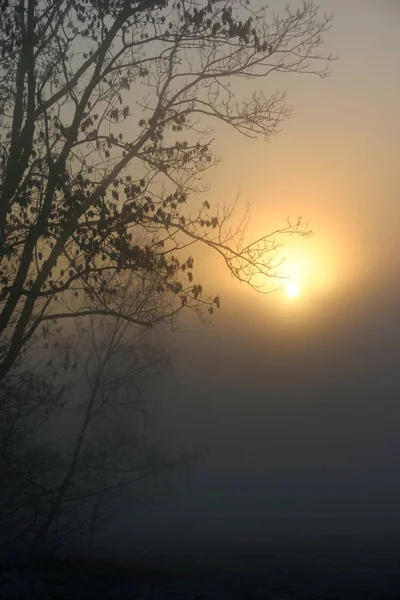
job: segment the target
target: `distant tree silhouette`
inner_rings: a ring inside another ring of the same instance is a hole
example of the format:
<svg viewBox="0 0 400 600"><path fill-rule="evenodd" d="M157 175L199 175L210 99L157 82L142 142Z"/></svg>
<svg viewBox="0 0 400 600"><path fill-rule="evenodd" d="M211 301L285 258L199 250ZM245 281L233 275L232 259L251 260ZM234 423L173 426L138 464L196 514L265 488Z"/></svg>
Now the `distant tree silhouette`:
<svg viewBox="0 0 400 600"><path fill-rule="evenodd" d="M289 110L284 101L284 94L256 92L249 98L241 98L234 83L253 78L263 81L272 73L308 72L326 75L325 67L318 68L320 38L330 25L330 17L319 16L316 4L307 1L297 10L286 7L281 15L252 10L250 1L222 0L84 0L0 0L0 332L1 336L0 381L9 373L26 345L64 320L96 315L120 317L145 328L162 321L170 321L185 307L204 315L219 306L219 298L206 295L194 278L192 246L201 242L219 253L233 276L257 288L259 274L275 278L276 237L272 233L252 242L244 241L243 228L233 231L230 225L231 210L219 206L213 211L207 201L189 208L189 197L203 190L202 176L214 163L210 126L215 119L247 136L269 138L276 133ZM135 279L136 312L126 311L119 294L128 274ZM299 220L274 233L308 234Z"/></svg>
<svg viewBox="0 0 400 600"><path fill-rule="evenodd" d="M188 464L196 457L196 452L174 455L159 451L143 427L150 417L151 397L165 380L169 367L165 349L147 336L138 338L138 331L129 321L121 317L100 319L92 316L79 333L64 337L59 353L38 373L28 364L23 371L19 365L14 377L11 369L0 390L0 546L10 552L20 552L23 547L34 557L38 551L54 554L64 550L72 540L79 538L81 544L88 537L90 554L93 549L96 531L112 516L116 503L122 499L139 502L148 501L148 490L140 488L142 483ZM60 368L68 373L67 384L61 390L53 374Z"/></svg>
<svg viewBox="0 0 400 600"><path fill-rule="evenodd" d="M150 403L145 393L148 388L155 390L157 381L165 382L164 376L169 367L165 350L151 342L138 339L138 332L126 318L119 317L99 319L91 315L88 327L81 331L79 337L80 345L76 345L76 336L72 336L68 351L70 363L76 365L75 375L79 383L70 387L79 396L79 407L75 419L79 424L61 464L57 466L58 482L47 499L47 508L43 511L30 532L31 548L35 552L44 540L52 540L61 545L74 534L89 535L89 549L91 554L95 531L105 518L110 518L113 506L121 497L138 498L137 485L142 481L188 463L195 455L166 456L155 449L147 439L143 440L143 420L150 418L149 409Z"/></svg>

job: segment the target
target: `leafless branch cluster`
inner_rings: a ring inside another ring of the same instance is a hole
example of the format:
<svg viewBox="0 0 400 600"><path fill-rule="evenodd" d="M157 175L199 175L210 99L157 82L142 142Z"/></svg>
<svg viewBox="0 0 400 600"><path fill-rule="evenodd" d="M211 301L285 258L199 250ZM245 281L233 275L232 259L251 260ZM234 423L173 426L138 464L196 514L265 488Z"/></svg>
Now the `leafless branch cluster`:
<svg viewBox="0 0 400 600"><path fill-rule="evenodd" d="M14 380L8 376L2 389L0 420L0 539L10 547L22 542L32 550L60 551L75 534L88 537L91 552L95 532L111 514L115 503L124 498L142 501L140 483L187 464L191 456L167 457L156 449L144 427L151 419L149 396L164 379L169 367L165 351L145 339L124 319L109 318L105 321L91 316L86 327L80 329L78 347L76 343L76 335L64 340L55 366L66 374L63 379L71 381L69 388L59 389L57 378L50 377L52 364L47 364L41 375L35 375L31 368ZM68 423L68 411L73 417L74 428Z"/></svg>

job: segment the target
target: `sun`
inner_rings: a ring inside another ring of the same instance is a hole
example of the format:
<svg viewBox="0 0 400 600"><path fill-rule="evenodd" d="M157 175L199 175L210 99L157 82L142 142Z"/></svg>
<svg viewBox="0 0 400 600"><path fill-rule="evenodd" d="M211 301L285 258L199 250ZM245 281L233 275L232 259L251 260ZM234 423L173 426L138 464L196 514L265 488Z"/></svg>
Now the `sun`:
<svg viewBox="0 0 400 600"><path fill-rule="evenodd" d="M298 284L292 281L293 282L288 282L285 286L285 290L287 295L291 298L293 298L297 296L299 292L299 288L300 289Z"/></svg>

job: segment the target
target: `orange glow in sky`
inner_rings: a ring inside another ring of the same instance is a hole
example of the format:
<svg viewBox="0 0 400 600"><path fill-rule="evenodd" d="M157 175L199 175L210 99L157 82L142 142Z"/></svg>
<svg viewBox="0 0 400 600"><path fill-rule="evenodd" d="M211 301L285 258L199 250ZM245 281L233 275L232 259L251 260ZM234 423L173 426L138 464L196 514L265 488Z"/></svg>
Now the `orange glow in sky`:
<svg viewBox="0 0 400 600"><path fill-rule="evenodd" d="M353 2L321 0L321 10L335 10L334 24L326 40L326 49L339 57L332 65L332 74L328 79L309 76L299 78L279 73L263 83L264 90L287 89L289 102L294 106L293 117L284 123L281 133L267 144L263 140L247 139L228 129L216 126L214 151L223 161L207 176L212 188L207 196L211 203L232 203L240 192L238 217L248 201L253 208L248 231L249 241L285 225L287 216L295 220L300 214L316 234L308 239L292 237L282 239L283 245L278 251L280 257L285 259L280 267L281 275L299 286L296 302L285 302L285 294L260 295L233 280L226 271L223 263L214 263L211 255L200 265L199 279L227 299L235 297L246 307L259 307L261 313L280 306L298 314L307 310L310 315L339 295L348 298L354 291L371 286L371 273L387 274L399 269L398 226L400 215L398 165L398 142L400 135L400 120L394 117L400 88L394 65L399 52L398 28L400 12L394 8L395 3L358 0ZM285 280L266 280L267 287L285 289ZM374 38L382 40L380 47L370 44L369 31L374 31ZM371 87L371 64L375 67L376 85ZM256 82L243 82L243 93L253 85L260 85ZM280 3L274 0L271 6L278 8Z"/></svg>

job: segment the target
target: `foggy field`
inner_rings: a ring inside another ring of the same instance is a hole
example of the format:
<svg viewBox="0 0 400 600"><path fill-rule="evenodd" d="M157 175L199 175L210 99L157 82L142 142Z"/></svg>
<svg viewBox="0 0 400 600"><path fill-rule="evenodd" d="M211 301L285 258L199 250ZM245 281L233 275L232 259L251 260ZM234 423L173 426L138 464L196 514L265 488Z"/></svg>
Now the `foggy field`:
<svg viewBox="0 0 400 600"><path fill-rule="evenodd" d="M293 546L273 552L228 555L172 558L155 557L133 561L132 565L116 566L111 563L99 562L91 564L57 565L17 570L2 568L0 594L1 600L22 599L53 599L86 598L148 600L178 599L199 600L242 600L259 599L284 600L288 599L321 600L351 600L365 599L394 600L400 598L400 579L399 575L400 557L397 541L392 541L384 547L378 544L377 550L368 550L364 540L350 540L344 545L308 544Z"/></svg>

